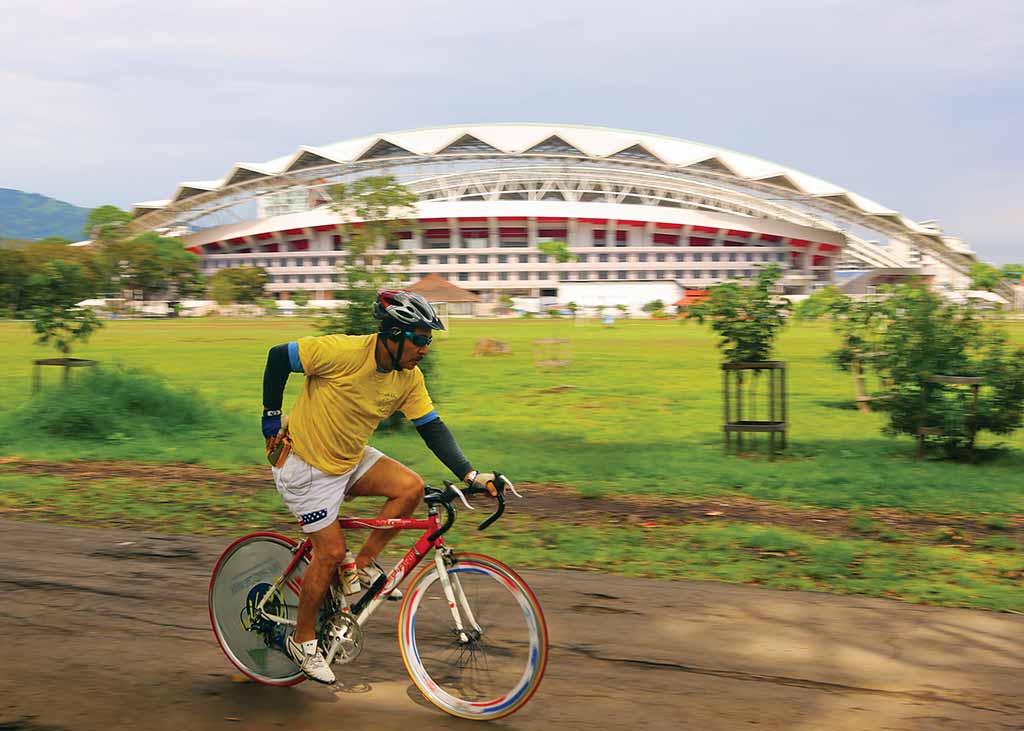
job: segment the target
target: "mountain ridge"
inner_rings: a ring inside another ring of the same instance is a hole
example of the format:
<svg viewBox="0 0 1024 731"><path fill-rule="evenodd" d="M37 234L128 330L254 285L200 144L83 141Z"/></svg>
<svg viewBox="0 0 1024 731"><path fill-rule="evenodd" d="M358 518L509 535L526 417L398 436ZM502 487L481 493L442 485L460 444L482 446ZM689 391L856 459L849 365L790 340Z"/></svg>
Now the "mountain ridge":
<svg viewBox="0 0 1024 731"><path fill-rule="evenodd" d="M59 237L77 241L83 238L82 231L91 209L82 207L37 193L32 193L10 188L0 188L0 239L37 239L51 237Z"/></svg>

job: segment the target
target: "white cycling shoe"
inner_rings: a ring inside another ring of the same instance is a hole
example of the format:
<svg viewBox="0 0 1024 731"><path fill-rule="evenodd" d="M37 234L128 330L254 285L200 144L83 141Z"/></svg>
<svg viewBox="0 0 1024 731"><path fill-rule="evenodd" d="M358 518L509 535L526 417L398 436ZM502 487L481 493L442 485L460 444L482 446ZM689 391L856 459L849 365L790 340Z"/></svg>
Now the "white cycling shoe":
<svg viewBox="0 0 1024 731"><path fill-rule="evenodd" d="M307 654L301 644L294 641L293 636L289 635L286 640L287 653L305 675L311 680L325 684L333 684L336 680L335 675L326 660L321 650L317 648L315 652Z"/></svg>
<svg viewBox="0 0 1024 731"><path fill-rule="evenodd" d="M367 589L371 588L380 575L386 575L381 566L374 561L367 566L358 570L358 575L362 589ZM388 600L397 601L401 599L403 595L401 591L396 588L394 588L387 597Z"/></svg>

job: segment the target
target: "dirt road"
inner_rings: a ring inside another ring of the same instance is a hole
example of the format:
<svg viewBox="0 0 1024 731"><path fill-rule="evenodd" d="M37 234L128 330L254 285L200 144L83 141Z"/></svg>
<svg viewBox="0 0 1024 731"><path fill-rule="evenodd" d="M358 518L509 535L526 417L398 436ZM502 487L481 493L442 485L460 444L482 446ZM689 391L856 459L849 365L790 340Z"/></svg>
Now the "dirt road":
<svg viewBox="0 0 1024 731"><path fill-rule="evenodd" d="M546 611L553 645L549 669L540 691L523 711L490 727L515 729L634 728L719 730L756 729L1024 729L1024 617L910 605L872 599L779 591L699 582L662 582L554 570L525 572ZM395 606L388 606L369 626L367 649L355 664L340 668L341 685L333 689L306 683L285 690L238 682L209 630L205 601L209 572L227 539L195 539L0 521L0 589L4 598L0 623L0 728L4 731L59 731L63 729L348 729L469 728L473 723L445 716L417 696L398 655L394 629Z"/></svg>

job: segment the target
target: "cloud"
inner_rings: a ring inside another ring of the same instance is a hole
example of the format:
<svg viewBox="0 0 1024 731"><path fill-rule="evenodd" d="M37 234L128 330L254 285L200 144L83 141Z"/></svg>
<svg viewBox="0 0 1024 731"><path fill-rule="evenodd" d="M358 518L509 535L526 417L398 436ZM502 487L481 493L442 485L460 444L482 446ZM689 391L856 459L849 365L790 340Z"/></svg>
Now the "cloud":
<svg viewBox="0 0 1024 731"><path fill-rule="evenodd" d="M214 0L161 3L96 0L86 3L8 0L0 33L0 133L8 142L0 184L43 192L88 205L166 197L180 180L220 177L236 161L259 161L289 153L302 144L324 144L372 132L452 123L491 121L557 121L633 128L699 140L771 159L829 179L918 218L938 218L981 251L998 226L985 213L948 215L972 199L972 211L985 211L985 196L970 195L958 182L1010 174L1024 158L1017 132L1024 121L1024 2L835 0L759 3L731 0L703 4L649 1L625 7L621 2L413 2L390 0L368 4L319 1L286 4ZM967 221L973 230L954 230L953 221ZM1008 223L1010 211L993 214Z"/></svg>

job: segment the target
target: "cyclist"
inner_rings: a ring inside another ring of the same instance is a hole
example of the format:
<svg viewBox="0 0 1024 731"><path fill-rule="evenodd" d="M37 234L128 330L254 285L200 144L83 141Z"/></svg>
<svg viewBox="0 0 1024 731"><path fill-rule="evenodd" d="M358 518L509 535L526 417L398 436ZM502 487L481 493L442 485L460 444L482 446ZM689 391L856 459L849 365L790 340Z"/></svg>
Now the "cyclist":
<svg viewBox="0 0 1024 731"><path fill-rule="evenodd" d="M387 497L379 518L409 518L422 500L424 482L418 474L366 444L381 420L400 410L412 422L429 448L461 481L496 494L494 473L474 470L434 408L417 364L428 354L432 331L445 329L430 304L418 294L400 290L380 290L373 307L379 323L378 333L364 336L330 335L304 338L270 348L264 373L262 428L277 490L313 544L312 557L303 577L295 632L285 640L288 654L311 680L332 684L336 679L314 635L317 613L346 553L345 539L337 519L341 502L354 497L377 496ZM375 560L396 530L372 530L355 559L361 585L368 588L384 571ZM291 372L305 373L305 385L282 429L282 399L287 380ZM388 598L395 599L402 595L395 589Z"/></svg>

